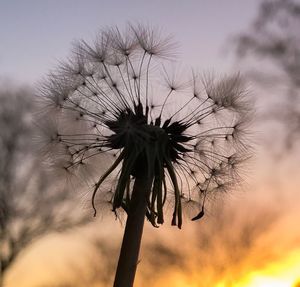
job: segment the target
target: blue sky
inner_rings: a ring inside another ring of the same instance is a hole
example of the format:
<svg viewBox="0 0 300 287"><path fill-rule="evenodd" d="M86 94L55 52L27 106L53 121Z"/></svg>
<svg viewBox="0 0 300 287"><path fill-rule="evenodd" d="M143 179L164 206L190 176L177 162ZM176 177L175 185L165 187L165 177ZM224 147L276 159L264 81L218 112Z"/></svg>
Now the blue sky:
<svg viewBox="0 0 300 287"><path fill-rule="evenodd" d="M150 1L138 0L81 0L0 0L0 77L7 77L18 82L33 84L46 74L52 68L56 66L58 60L66 58L70 50L71 42L75 39L82 38L91 41L101 27L113 25L123 26L128 21L145 23L160 27L164 33L174 35L175 40L179 42L180 60L201 70L212 70L224 72L230 68L231 64L229 57L224 52L224 48L229 47L230 37L247 28L257 12L259 0L192 0L188 1L170 0L154 0Z"/></svg>

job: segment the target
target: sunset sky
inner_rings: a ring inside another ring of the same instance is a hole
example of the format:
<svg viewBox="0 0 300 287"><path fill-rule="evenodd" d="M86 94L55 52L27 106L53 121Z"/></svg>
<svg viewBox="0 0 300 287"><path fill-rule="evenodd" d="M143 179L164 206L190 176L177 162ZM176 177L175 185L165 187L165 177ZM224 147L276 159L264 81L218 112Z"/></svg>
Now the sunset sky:
<svg viewBox="0 0 300 287"><path fill-rule="evenodd" d="M265 91L249 80L249 91L256 99L258 113L254 124L252 137L255 144L255 156L250 161L245 170L245 184L222 201L222 215L218 216L217 203L205 220L195 223L186 222L183 230L179 231L166 225L155 231L150 224L146 224L144 239L147 245L158 238L184 258L183 266L172 265L150 286L195 287L209 286L216 287L292 287L300 278L300 230L298 222L300 217L299 206L300 199L299 158L287 153L280 157L269 151L268 145L272 144L274 134L280 137L272 123L265 126L260 116L261 106L266 107L268 103ZM172 34L179 45L179 61L200 71L212 71L223 73L247 69L236 60L232 51L232 37L247 29L257 13L260 0L192 0L188 1L170 0L118 0L88 0L84 1L74 0L0 0L0 83L8 81L35 86L58 62L68 56L72 41L78 39L93 40L96 34L102 27L114 25L121 27L129 21L149 24L162 29L163 34ZM54 235L32 246L10 271L5 287L45 287L48 280L55 282L55 278L70 277L72 273L68 269L69 263L78 260L73 251L84 254L87 250L85 236L79 232L74 235L58 236ZM87 231L89 237L94 233L106 240L112 236L118 246L121 239L122 227L113 219L104 220L104 228ZM145 287L142 274L148 274L146 262L137 278L137 286ZM246 231L254 237L250 247L241 238ZM203 249L199 239L207 235L209 243L209 252ZM219 271L220 277L215 276L216 267L227 266ZM207 279L208 285L203 285L203 277ZM146 246L141 252L147 256ZM79 266L84 266L83 259ZM270 130L275 132L270 136Z"/></svg>
<svg viewBox="0 0 300 287"><path fill-rule="evenodd" d="M258 1L242 1L234 0L224 1L210 0L184 2L175 0L157 1L140 1L136 0L116 1L99 1L95 0L81 1L36 0L18 1L1 1L0 18L0 33L1 37L0 54L0 76L9 76L21 82L27 82L34 83L47 73L49 69L55 67L58 60L64 59L69 53L71 42L75 39L93 40L98 30L106 26L116 25L121 26L129 21L146 23L161 28L164 33L174 35L174 39L179 42L180 59L186 64L195 66L200 69L214 69L218 71L227 71L231 66L228 58L222 53L227 41L238 32L247 27L250 21L255 15Z"/></svg>

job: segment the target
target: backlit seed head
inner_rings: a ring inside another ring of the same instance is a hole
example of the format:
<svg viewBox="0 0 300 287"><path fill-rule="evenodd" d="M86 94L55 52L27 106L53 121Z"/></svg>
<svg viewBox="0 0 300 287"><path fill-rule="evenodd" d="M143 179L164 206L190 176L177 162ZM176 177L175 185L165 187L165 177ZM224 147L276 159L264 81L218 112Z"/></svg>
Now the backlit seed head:
<svg viewBox="0 0 300 287"><path fill-rule="evenodd" d="M47 155L52 160L62 164L62 168L67 171L86 168L90 162L103 164L103 157L111 163L111 167L92 178L93 202L102 202L98 199L104 189L105 198L101 201L109 202L115 212L120 208L127 211L130 203L132 182L145 171L151 179L151 188L147 194L147 217L154 226L164 223L164 206L166 201L173 200L172 224L182 228L182 207L192 205L199 208L199 213L193 220L200 218L204 215L204 205L208 196L229 190L238 179L238 168L245 158L248 149L246 127L249 120L250 105L240 75L236 75L217 79L211 75L205 77L192 73L171 74L167 72L168 60L175 55L172 50L173 44L170 37L163 37L151 28L139 25L129 25L123 34L116 26L102 31L95 42L91 45L83 41L76 43L71 58L57 69L41 87L41 94L44 101L44 110L55 118L55 129L44 129L48 144L46 145ZM116 182L107 193L107 181Z"/></svg>

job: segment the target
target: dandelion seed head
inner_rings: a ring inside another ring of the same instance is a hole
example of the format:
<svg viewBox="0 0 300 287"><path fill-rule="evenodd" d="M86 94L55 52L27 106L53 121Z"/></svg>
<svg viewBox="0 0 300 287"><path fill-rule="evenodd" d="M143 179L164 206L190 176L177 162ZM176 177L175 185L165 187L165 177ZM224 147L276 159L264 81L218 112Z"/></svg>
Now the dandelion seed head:
<svg viewBox="0 0 300 287"><path fill-rule="evenodd" d="M171 37L164 37L154 29L146 26L129 24L124 33L116 27L103 29L93 44L83 41L75 42L71 58L65 63L61 63L59 67L41 87L41 97L44 102L44 109L55 118L55 128L43 127L46 153L55 169L59 167L66 173L84 174L80 178L92 187L94 200L96 205L104 202L111 205L111 209L115 212L120 208L126 211L131 200L131 188L134 181L141 173L147 172L151 179L151 188L147 194L147 217L154 227L164 222L165 203L171 202L173 212L171 224L182 228L182 208L189 205L203 210L206 201L211 195L227 191L233 186L239 166L243 163L247 149L246 128L250 109L240 75L217 79L211 75L204 77L194 72L183 74L172 68L173 74L167 70L168 61L173 54ZM107 182L115 182L112 189L107 189ZM99 165L106 166L104 170L99 169Z"/></svg>

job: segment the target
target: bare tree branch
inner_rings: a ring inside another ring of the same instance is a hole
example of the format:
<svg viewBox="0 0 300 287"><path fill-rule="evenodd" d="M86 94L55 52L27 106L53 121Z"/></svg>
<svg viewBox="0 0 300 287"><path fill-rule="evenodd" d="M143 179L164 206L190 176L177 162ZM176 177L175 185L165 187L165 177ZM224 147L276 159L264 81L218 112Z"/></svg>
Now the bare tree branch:
<svg viewBox="0 0 300 287"><path fill-rule="evenodd" d="M283 99L283 104L278 107L268 108L270 112L267 111L272 118L284 125L285 134L284 141L285 147L289 149L293 148L300 139L300 36L299 32L300 28L300 2L293 0L264 0L261 5L259 12L249 31L241 34L237 37L237 42L236 51L239 58L249 58L259 60L254 64L259 68L255 68L249 73L256 81L258 78L261 85L271 88L271 94L279 95ZM261 60L267 63L262 70Z"/></svg>
<svg viewBox="0 0 300 287"><path fill-rule="evenodd" d="M13 89L12 86L7 89L1 88L0 93L0 207L0 276L2 280L12 264L29 244L50 232L60 232L88 223L91 217L80 211L75 199L76 197L71 189L63 189L63 186L56 182L46 174L41 164L41 160L36 154L33 142L33 138L35 126L32 121L32 117L35 107L32 96L33 92L28 88Z"/></svg>

